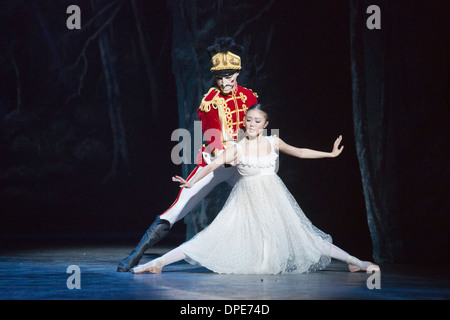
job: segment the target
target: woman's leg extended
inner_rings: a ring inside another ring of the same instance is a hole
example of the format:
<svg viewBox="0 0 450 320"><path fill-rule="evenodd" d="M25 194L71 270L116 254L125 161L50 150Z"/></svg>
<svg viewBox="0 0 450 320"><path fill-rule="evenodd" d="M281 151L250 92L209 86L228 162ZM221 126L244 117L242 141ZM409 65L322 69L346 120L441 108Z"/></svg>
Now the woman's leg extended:
<svg viewBox="0 0 450 320"><path fill-rule="evenodd" d="M132 269L132 273L144 273L148 272L153 273L161 273L162 268L167 265L186 259L187 257L181 249L179 246L160 257L145 264L136 267Z"/></svg>
<svg viewBox="0 0 450 320"><path fill-rule="evenodd" d="M329 243L330 249L330 257L344 262L348 264L349 266L350 271L366 270L371 266L375 266L379 268L379 267L368 261L362 261L359 259L351 255L345 251L338 247L333 244Z"/></svg>

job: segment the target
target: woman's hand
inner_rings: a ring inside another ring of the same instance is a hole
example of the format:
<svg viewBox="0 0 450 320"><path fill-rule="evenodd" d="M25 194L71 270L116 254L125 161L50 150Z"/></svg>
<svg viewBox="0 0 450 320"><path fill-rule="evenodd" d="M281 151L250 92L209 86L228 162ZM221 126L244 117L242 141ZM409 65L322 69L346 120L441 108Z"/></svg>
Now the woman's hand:
<svg viewBox="0 0 450 320"><path fill-rule="evenodd" d="M180 184L180 188L184 187L186 188L190 188L194 185L192 183L187 181L181 177L179 176L174 176L173 178L172 176L172 181L181 183Z"/></svg>
<svg viewBox="0 0 450 320"><path fill-rule="evenodd" d="M339 149L339 144L341 143L342 139L342 135L340 135L336 140L334 143L332 152L330 153L332 157L336 157L340 155L340 154L343 150L344 146L341 146Z"/></svg>

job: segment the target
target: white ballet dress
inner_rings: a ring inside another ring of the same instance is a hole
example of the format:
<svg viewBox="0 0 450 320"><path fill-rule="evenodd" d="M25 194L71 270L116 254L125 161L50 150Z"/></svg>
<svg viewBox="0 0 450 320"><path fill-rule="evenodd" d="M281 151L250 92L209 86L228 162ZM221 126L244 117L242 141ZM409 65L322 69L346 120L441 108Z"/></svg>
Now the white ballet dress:
<svg viewBox="0 0 450 320"><path fill-rule="evenodd" d="M272 146L270 154L260 157L254 157L246 156L240 144L236 144L240 161L237 168L242 176L234 186L223 208L211 224L191 239L179 247L188 258L188 262L202 265L216 273L233 274L269 274L302 273L325 268L332 261L329 255L330 249L331 237L315 227L305 215L299 205L276 173L276 164L278 156L274 146L273 137L267 136Z"/></svg>

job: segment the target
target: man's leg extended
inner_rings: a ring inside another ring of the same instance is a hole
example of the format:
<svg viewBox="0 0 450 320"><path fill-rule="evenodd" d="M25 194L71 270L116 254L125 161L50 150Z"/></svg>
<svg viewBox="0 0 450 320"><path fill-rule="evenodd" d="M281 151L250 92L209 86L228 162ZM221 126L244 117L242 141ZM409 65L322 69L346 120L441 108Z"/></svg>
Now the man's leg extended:
<svg viewBox="0 0 450 320"><path fill-rule="evenodd" d="M209 174L199 181L190 189L183 188L181 189L176 200L163 214L159 215L147 230L134 250L124 259L118 265L117 272L126 272L138 264L144 253L147 249L153 246L167 235L174 223L180 220L191 210L217 185L233 176L236 171L236 168L226 168L222 167ZM203 168L197 166L187 179L188 181L191 179Z"/></svg>

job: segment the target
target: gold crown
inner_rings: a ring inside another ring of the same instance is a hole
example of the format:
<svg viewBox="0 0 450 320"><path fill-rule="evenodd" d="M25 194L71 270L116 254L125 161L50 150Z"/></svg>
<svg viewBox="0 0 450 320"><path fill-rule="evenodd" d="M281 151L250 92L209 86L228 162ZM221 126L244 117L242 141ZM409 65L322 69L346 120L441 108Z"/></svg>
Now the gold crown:
<svg viewBox="0 0 450 320"><path fill-rule="evenodd" d="M212 68L209 70L212 72L223 70L241 70L241 60L239 56L232 53L228 51L227 53L220 52L214 55L211 59Z"/></svg>

